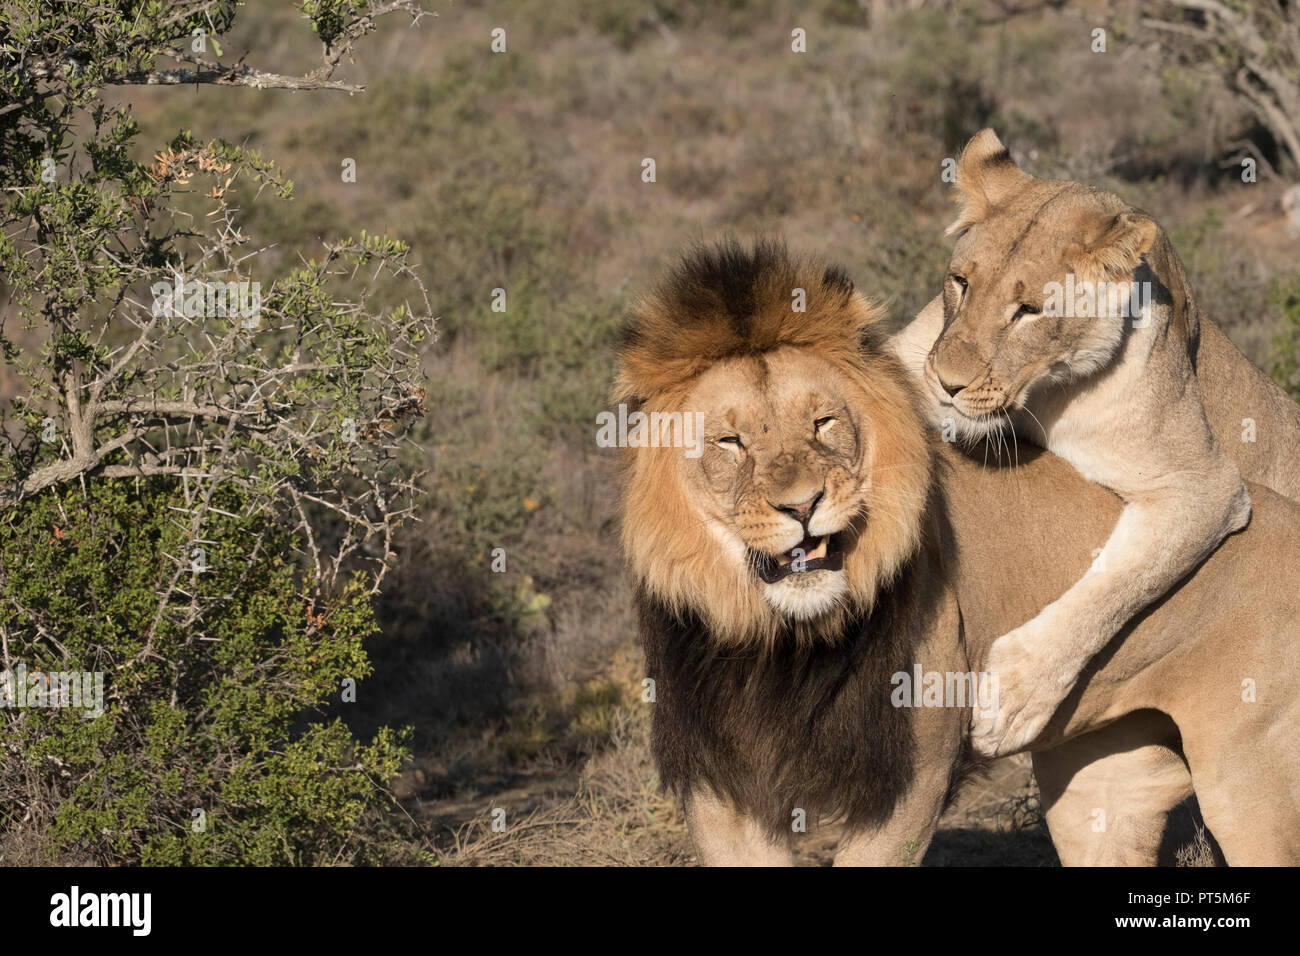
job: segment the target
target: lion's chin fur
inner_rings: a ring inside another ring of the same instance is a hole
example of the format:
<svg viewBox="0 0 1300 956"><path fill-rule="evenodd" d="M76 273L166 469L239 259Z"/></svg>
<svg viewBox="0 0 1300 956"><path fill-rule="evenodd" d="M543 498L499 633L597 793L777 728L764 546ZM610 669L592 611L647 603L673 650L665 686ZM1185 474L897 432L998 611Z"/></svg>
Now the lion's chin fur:
<svg viewBox="0 0 1300 956"><path fill-rule="evenodd" d="M809 582L798 582L787 579L775 584L764 585L763 597L780 617L793 624L802 623L813 624L823 618L841 611L851 599L850 591L841 571L816 571L816 584L811 586Z"/></svg>

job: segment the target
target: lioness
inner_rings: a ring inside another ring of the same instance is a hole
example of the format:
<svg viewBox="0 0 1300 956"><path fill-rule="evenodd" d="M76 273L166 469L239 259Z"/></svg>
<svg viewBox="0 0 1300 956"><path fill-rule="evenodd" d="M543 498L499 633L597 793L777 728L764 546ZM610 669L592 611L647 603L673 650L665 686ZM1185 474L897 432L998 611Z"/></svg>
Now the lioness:
<svg viewBox="0 0 1300 956"><path fill-rule="evenodd" d="M903 351L931 389L938 421L961 437L980 440L1005 428L1065 458L1085 477L1117 492L1127 506L1092 566L1068 591L995 642L987 665L999 678L999 708L977 720L973 737L978 751L995 756L1018 750L1038 735L1091 658L1138 612L1169 589L1250 518L1250 500L1237 465L1222 443L1255 443L1240 455L1246 476L1293 498L1300 495L1300 409L1198 312L1179 260L1162 228L1112 194L1071 182L1036 179L1020 170L992 130L984 129L967 144L957 166L956 189L962 212L947 232L959 234L938 308L929 308L905 334ZM1233 376L1238 406L1214 428L1207 418L1199 375Z"/></svg>
<svg viewBox="0 0 1300 956"><path fill-rule="evenodd" d="M1090 544L1103 540L1118 511L1114 498L1044 452L1013 475L979 468L924 435L920 395L866 302L841 270L792 261L778 244L700 249L634 309L621 353L615 399L669 423L699 413L707 443L698 457L641 433L623 453L623 542L636 582L648 674L657 688L651 741L663 783L683 797L693 837L706 863L787 863L791 833L833 817L848 824L837 863L906 863L921 859L947 799L961 780L971 704L899 706L892 699L899 674L978 672L992 637L1027 607L1048 602L1084 570ZM1138 622L1111 656L1102 655L1034 747L1048 747L1083 733L1064 748L1083 770L1138 752L1163 768L1163 753L1183 758L1208 822L1231 863L1300 860L1295 727L1300 613L1300 508L1257 486L1253 527L1208 560L1192 579ZM1162 769L1160 781L1135 781L1117 791L1115 776L1084 771L1060 782L1060 806L1111 807L1112 832L1150 831L1187 785ZM1064 862L1089 859L1085 842L1062 840ZM1248 677L1258 696L1245 705L1239 685ZM795 290L802 290L805 312L792 311Z"/></svg>

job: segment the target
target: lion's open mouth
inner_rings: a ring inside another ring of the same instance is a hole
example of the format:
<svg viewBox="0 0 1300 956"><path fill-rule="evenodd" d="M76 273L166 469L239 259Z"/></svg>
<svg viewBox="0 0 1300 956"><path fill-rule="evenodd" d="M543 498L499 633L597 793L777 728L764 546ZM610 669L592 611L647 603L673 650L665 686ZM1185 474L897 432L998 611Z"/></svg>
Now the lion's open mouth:
<svg viewBox="0 0 1300 956"><path fill-rule="evenodd" d="M766 584L774 584L794 574L823 570L830 571L843 571L843 550L838 533L824 536L806 536L798 545L777 557L754 551L756 572Z"/></svg>

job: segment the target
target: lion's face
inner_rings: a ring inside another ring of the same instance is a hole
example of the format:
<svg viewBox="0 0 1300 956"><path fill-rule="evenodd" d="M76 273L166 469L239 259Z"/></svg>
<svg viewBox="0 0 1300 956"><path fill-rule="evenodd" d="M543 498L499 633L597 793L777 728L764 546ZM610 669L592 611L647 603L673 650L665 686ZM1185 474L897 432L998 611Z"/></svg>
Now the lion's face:
<svg viewBox="0 0 1300 956"><path fill-rule="evenodd" d="M872 444L863 395L830 363L796 349L784 348L765 356L732 359L705 371L688 395L685 406L703 412L704 452L696 459L681 458L681 476L725 561L774 609L794 619L811 620L851 597L845 570L846 551L852 553L862 519L867 518Z"/></svg>
<svg viewBox="0 0 1300 956"><path fill-rule="evenodd" d="M689 449L667 443L625 449L623 463L623 544L637 582L664 605L703 618L714 641L734 645L769 643L784 634L802 642L838 640L850 615L870 611L877 593L917 551L930 480L930 460L918 394L875 324L881 315L856 293L845 275L819 264L792 262L780 246L759 244L753 252L729 246L705 250L685 262L657 293L640 302L621 360L615 397L652 416L699 422L701 440ZM806 310L791 309L793 290L806 297Z"/></svg>
<svg viewBox="0 0 1300 956"><path fill-rule="evenodd" d="M1108 366L1122 342L1127 320L1139 317L1141 297L1133 274L1156 235L1155 223L1114 196L1079 184L1037 179L1018 170L992 131L983 131L968 144L959 166L957 184L965 209L950 231L961 231L943 287L945 325L924 366L926 385L966 435L979 436L997 428L1011 409L1023 407L1036 387L1077 380Z"/></svg>

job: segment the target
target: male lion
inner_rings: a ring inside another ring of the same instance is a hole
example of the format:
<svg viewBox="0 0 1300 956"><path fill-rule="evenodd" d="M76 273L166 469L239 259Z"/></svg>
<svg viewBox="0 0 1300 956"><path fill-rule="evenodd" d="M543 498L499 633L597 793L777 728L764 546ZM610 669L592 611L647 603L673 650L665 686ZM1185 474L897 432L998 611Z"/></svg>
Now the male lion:
<svg viewBox="0 0 1300 956"><path fill-rule="evenodd" d="M1070 589L995 642L987 666L999 677L1000 707L976 723L974 745L989 756L1014 752L1036 737L1092 657L1139 611L1164 593L1250 517L1250 500L1237 465L1223 446L1238 446L1244 474L1290 497L1300 497L1300 408L1235 349L1212 323L1199 315L1180 262L1162 228L1112 194L1071 182L1036 179L1020 170L992 130L979 132L962 151L955 183L963 211L947 232L959 233L941 298L942 315L935 309L904 336L913 367L918 366L937 404L936 417L962 437L983 439L1007 426L1019 436L1062 456L1087 478L1117 492L1127 505L1095 562ZM1235 407L1211 423L1204 406L1205 375L1234 378Z"/></svg>
<svg viewBox="0 0 1300 956"><path fill-rule="evenodd" d="M925 436L920 396L868 306L841 270L791 260L780 245L762 242L749 251L733 244L698 250L634 310L621 354L615 397L639 411L702 415L705 447L695 458L663 441L641 441L623 456L623 542L636 582L648 676L657 683L651 745L665 785L683 798L693 838L705 863L787 863L791 832L830 818L847 823L837 863L903 863L920 858L963 771L972 711L969 700L953 706L893 706L898 674L978 672L992 637L1033 602L1048 602L1084 570L1090 544L1103 540L1118 511L1113 497L1045 453L1012 475L978 467ZM1115 776L1089 769L1135 753L1162 769L1165 753L1183 757L1213 832L1232 863L1300 859L1300 821L1293 796L1298 774L1291 737L1276 730L1295 725L1300 566L1299 509L1262 488L1256 488L1254 526L1207 561L1195 577L1137 623L1111 656L1103 655L1033 747L1078 738L1064 749L1080 772L1059 782L1061 807L1110 806L1116 834L1147 833L1186 790L1186 781L1162 770L1160 780L1117 791ZM1063 830L1066 863L1092 858L1089 847ZM1255 681L1258 697L1248 708L1239 697L1242 677Z"/></svg>

